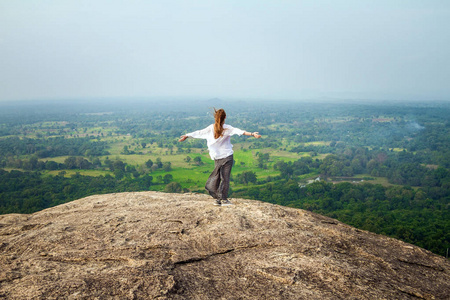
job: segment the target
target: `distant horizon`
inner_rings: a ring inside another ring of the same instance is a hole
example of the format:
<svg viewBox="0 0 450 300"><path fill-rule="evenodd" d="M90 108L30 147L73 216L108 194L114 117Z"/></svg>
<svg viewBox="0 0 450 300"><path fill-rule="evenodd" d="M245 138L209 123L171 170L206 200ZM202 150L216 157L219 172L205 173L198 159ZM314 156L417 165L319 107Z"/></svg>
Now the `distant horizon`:
<svg viewBox="0 0 450 300"><path fill-rule="evenodd" d="M95 103L104 102L113 102L115 103L123 101L149 102L158 101L189 102L187 101L200 102L216 101L231 102L243 101L248 102L281 102L279 103L287 102L291 103L300 102L357 102L378 103L387 102L387 101L395 103L419 103L421 102L425 104L442 103L450 103L450 97L445 99L439 99L429 98L425 99L417 98L406 99L388 98L357 98L331 97L323 96L304 98L263 98L241 97L226 97L176 96L163 96L135 97L120 96L118 97L65 97L43 98L18 99L12 100L4 99L0 100L0 104L10 103L11 104L29 103L56 102L66 103L71 102L91 102Z"/></svg>

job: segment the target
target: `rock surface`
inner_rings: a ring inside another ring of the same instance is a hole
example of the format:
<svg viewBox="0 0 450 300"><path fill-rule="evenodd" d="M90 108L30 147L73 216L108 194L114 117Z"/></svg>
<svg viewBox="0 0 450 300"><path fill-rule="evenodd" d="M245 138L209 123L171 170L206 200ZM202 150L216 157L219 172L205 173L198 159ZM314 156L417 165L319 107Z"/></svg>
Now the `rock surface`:
<svg viewBox="0 0 450 300"><path fill-rule="evenodd" d="M429 299L450 299L450 264L447 259L415 246L390 238L359 230L336 221L307 211L279 206L257 201L234 199L235 206L216 207L209 196L198 194L169 194L153 192L141 192L91 196L29 215L0 215L0 298L13 299Z"/></svg>

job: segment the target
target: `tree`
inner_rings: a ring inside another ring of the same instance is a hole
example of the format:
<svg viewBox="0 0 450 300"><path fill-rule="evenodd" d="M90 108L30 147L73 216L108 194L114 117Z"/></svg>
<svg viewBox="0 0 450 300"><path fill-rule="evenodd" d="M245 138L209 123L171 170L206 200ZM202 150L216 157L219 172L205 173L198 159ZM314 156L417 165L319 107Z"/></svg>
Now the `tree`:
<svg viewBox="0 0 450 300"><path fill-rule="evenodd" d="M145 175L141 177L140 176L140 181L142 188L147 189L149 189L152 183L153 179L153 177L147 174Z"/></svg>
<svg viewBox="0 0 450 300"><path fill-rule="evenodd" d="M45 169L50 170L57 170L58 168L58 164L54 161L47 161L45 165Z"/></svg>
<svg viewBox="0 0 450 300"><path fill-rule="evenodd" d="M31 168L31 170L36 170L38 165L38 159L37 157L33 155L30 159L29 161Z"/></svg>
<svg viewBox="0 0 450 300"><path fill-rule="evenodd" d="M124 171L125 171L125 163L119 160L117 160L113 162L112 167L112 171L114 171L118 169Z"/></svg>
<svg viewBox="0 0 450 300"><path fill-rule="evenodd" d="M76 162L76 157L71 156L71 157L66 158L64 162L64 165L65 163L67 169L74 169L78 166L76 164L77 160Z"/></svg>
<svg viewBox="0 0 450 300"><path fill-rule="evenodd" d="M300 160L297 160L297 161L293 163L294 172L296 175L300 175L309 173L310 171L310 170L307 164L304 162Z"/></svg>
<svg viewBox="0 0 450 300"><path fill-rule="evenodd" d="M282 178L288 179L292 177L294 173L294 169L291 162L287 163L286 163L283 161L279 161L275 163L273 167L275 170L279 170L281 174L280 174Z"/></svg>
<svg viewBox="0 0 450 300"><path fill-rule="evenodd" d="M182 190L181 184L177 182L169 182L171 183L167 184L164 191L166 192L173 193L180 193Z"/></svg>
<svg viewBox="0 0 450 300"><path fill-rule="evenodd" d="M280 170L281 172L281 174L280 174L282 178L288 179L292 177L294 173L294 169L293 168L290 164L286 164L285 167Z"/></svg>
<svg viewBox="0 0 450 300"><path fill-rule="evenodd" d="M243 184L248 185L248 183L256 183L257 179L256 175L254 172L250 171L245 171L242 173L237 175L236 180L238 182Z"/></svg>
<svg viewBox="0 0 450 300"><path fill-rule="evenodd" d="M269 153L259 153L257 154L258 158L257 160L258 164L257 164L259 168L267 169L267 164L265 164L269 159Z"/></svg>
<svg viewBox="0 0 450 300"><path fill-rule="evenodd" d="M99 158L95 158L92 162L92 164L96 167L101 167L101 162Z"/></svg>
<svg viewBox="0 0 450 300"><path fill-rule="evenodd" d="M156 163L158 168L162 168L163 166L163 164L160 157L159 156L156 160Z"/></svg>
<svg viewBox="0 0 450 300"><path fill-rule="evenodd" d="M125 172L121 169L115 169L114 172L115 177L117 180L121 180L125 175Z"/></svg>
<svg viewBox="0 0 450 300"><path fill-rule="evenodd" d="M171 166L171 162L166 162L164 163L163 164L163 170L167 172L172 170Z"/></svg>
<svg viewBox="0 0 450 300"><path fill-rule="evenodd" d="M194 159L194 161L198 166L203 165L203 163L201 157L202 156L196 156Z"/></svg>
<svg viewBox="0 0 450 300"><path fill-rule="evenodd" d="M163 181L166 185L167 184L169 183L173 180L173 176L170 174L166 174L165 176L164 174Z"/></svg>
<svg viewBox="0 0 450 300"><path fill-rule="evenodd" d="M82 157L76 157L76 165L78 169L91 169L92 165L90 162Z"/></svg>
<svg viewBox="0 0 450 300"><path fill-rule="evenodd" d="M153 166L153 162L150 158L147 162L146 160L146 163L145 163L148 168L151 168Z"/></svg>

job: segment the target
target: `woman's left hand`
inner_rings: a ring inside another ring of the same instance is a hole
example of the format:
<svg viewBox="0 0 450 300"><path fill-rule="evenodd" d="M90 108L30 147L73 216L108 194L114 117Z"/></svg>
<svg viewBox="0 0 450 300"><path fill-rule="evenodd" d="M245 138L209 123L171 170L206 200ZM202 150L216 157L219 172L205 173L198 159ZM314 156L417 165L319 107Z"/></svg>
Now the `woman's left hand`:
<svg viewBox="0 0 450 300"><path fill-rule="evenodd" d="M182 135L178 141L181 142L182 142L188 138L188 136L186 135Z"/></svg>
<svg viewBox="0 0 450 300"><path fill-rule="evenodd" d="M259 132L253 132L252 135L253 136L256 138L261 138L261 135L259 135Z"/></svg>

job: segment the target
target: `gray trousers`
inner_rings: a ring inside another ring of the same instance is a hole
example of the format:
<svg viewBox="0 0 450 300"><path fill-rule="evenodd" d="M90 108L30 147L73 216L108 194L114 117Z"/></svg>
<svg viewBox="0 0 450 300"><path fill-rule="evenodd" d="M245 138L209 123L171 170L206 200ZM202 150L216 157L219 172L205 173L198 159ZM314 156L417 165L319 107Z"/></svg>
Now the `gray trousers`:
<svg viewBox="0 0 450 300"><path fill-rule="evenodd" d="M215 161L215 167L208 179L206 183L205 188L210 194L213 198L223 200L227 199L229 187L231 171L233 164L233 154L225 158L216 160Z"/></svg>

